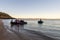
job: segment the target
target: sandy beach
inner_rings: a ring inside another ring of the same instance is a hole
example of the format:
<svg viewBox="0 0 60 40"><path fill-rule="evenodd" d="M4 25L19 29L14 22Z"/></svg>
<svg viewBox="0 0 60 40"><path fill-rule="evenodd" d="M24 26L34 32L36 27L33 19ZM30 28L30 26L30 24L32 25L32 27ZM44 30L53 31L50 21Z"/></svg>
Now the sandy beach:
<svg viewBox="0 0 60 40"><path fill-rule="evenodd" d="M1 19L0 21L0 40L55 40L55 39L48 37L39 32L34 31L30 30L23 29L23 30L19 32L13 31L15 30L8 29L8 32L6 28L5 29L2 21Z"/></svg>

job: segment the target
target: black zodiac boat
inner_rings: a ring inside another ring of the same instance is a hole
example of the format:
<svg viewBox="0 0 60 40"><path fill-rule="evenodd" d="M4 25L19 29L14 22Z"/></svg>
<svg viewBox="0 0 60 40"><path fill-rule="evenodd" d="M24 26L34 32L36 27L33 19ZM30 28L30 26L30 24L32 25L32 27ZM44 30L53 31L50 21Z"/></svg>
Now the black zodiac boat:
<svg viewBox="0 0 60 40"><path fill-rule="evenodd" d="M43 22L40 18L40 21L38 21L38 24L42 24Z"/></svg>
<svg viewBox="0 0 60 40"><path fill-rule="evenodd" d="M22 20L18 21L17 23L17 21L13 22L11 20L11 24L15 25L18 24L23 25L28 23L26 22L25 22Z"/></svg>

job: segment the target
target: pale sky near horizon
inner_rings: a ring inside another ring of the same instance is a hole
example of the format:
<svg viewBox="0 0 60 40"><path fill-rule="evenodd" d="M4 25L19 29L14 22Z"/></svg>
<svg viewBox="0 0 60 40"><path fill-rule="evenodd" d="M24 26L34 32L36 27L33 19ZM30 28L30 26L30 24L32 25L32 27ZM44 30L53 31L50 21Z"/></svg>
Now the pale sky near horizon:
<svg viewBox="0 0 60 40"><path fill-rule="evenodd" d="M49 18L47 19L51 18L49 19L54 18L56 18L54 19L59 18L60 18L60 0L0 0L0 11L4 12L12 16L12 17L21 18Z"/></svg>

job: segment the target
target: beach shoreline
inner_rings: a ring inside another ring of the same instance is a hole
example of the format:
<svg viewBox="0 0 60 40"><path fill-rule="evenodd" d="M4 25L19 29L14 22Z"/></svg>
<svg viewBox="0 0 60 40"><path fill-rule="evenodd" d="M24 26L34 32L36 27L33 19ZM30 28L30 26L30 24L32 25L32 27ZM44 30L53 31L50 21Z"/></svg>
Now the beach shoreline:
<svg viewBox="0 0 60 40"><path fill-rule="evenodd" d="M14 31L13 33L8 32L7 30L5 30L2 20L0 20L0 27L2 28L0 29L0 40L9 40L12 39L12 40L25 40L20 38L21 37L21 34L19 33L16 34ZM31 34L35 34L30 36L38 35L36 37L39 36L39 40L55 40L56 39L51 38L42 34L41 32L33 31L33 30L27 30L27 29L24 29L25 31L27 31L25 32L26 34L32 33ZM26 35L23 32L22 35L25 35L25 36L22 36L22 38L25 37ZM26 36L29 37L29 35ZM28 38L25 38L25 39L28 39ZM26 33L26 32L28 32L28 33ZM18 36L19 35L19 36ZM33 38L34 38L34 37ZM30 39L29 39L30 40Z"/></svg>
<svg viewBox="0 0 60 40"><path fill-rule="evenodd" d="M45 35L41 32L35 31L33 30L23 29L34 34L41 36L43 39L48 40L58 40L53 38L52 38Z"/></svg>

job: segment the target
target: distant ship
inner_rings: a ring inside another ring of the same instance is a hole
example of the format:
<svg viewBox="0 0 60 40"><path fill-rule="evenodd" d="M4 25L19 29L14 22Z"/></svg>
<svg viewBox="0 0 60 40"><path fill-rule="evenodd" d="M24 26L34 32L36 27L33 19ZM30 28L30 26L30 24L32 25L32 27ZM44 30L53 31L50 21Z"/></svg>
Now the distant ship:
<svg viewBox="0 0 60 40"><path fill-rule="evenodd" d="M38 24L42 24L44 22L40 19L38 22Z"/></svg>

